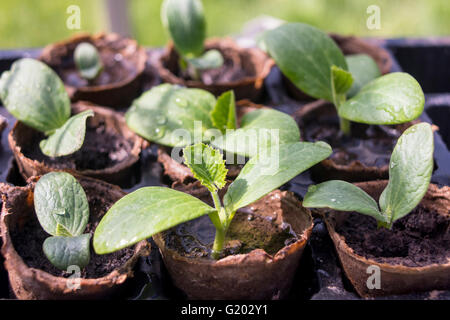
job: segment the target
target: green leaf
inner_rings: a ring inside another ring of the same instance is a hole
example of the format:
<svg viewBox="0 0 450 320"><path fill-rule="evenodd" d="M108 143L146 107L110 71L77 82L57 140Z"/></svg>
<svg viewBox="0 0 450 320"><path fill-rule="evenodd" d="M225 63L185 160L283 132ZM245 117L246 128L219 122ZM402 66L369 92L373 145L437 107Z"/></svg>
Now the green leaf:
<svg viewBox="0 0 450 320"><path fill-rule="evenodd" d="M262 150L273 144L282 144L292 142L298 142L300 139L300 132L297 124L291 116L285 113L272 109L260 109L247 113L241 120L241 127L235 131L228 130L226 135L217 137L211 141L212 145L225 151L240 155L247 157L251 157L257 154Z"/></svg>
<svg viewBox="0 0 450 320"><path fill-rule="evenodd" d="M348 68L353 77L354 81L352 86L348 92L346 96L350 98L357 94L361 88L373 80L381 76L381 73L377 64L374 59L370 56L365 54L355 54L353 55L345 56Z"/></svg>
<svg viewBox="0 0 450 320"><path fill-rule="evenodd" d="M266 32L264 36L264 41L265 47L285 76L290 80L301 90L313 97L333 101L330 70L333 65L347 71L347 65L344 56L341 51L335 43L328 35L316 28L303 23L287 23L275 29Z"/></svg>
<svg viewBox="0 0 450 320"><path fill-rule="evenodd" d="M43 249L44 253L50 262L56 267L61 270L67 270L69 266L75 265L82 269L89 264L90 256L90 234L82 234L82 235L74 237L53 236L46 239L43 244Z"/></svg>
<svg viewBox="0 0 450 320"><path fill-rule="evenodd" d="M338 108L339 116L355 122L370 124L398 124L407 122L416 119L422 113L424 106L424 94L419 84L413 77L406 73L397 72L385 75L374 80L369 83L362 88L357 95L347 101Z"/></svg>
<svg viewBox="0 0 450 320"><path fill-rule="evenodd" d="M166 230L179 224L199 217L215 211L214 209L198 199L188 194L167 188L161 187L144 187L133 192L122 198L110 208L97 227L94 235L93 242L94 248L97 254L104 254L116 251L134 244L151 236L159 232Z"/></svg>
<svg viewBox="0 0 450 320"><path fill-rule="evenodd" d="M59 236L70 237L73 235L62 225L63 224L57 223L56 227L55 236ZM57 212L53 212L54 214Z"/></svg>
<svg viewBox="0 0 450 320"><path fill-rule="evenodd" d="M69 118L65 124L54 132L48 138L41 141L40 144L41 151L46 155L50 157L58 157L68 155L73 153L81 148L84 141L86 129L86 119L89 117L94 116L94 112L90 109Z"/></svg>
<svg viewBox="0 0 450 320"><path fill-rule="evenodd" d="M84 78L88 80L92 80L96 78L103 68L100 56L95 46L87 42L83 42L78 44L74 52L74 60L80 74Z"/></svg>
<svg viewBox="0 0 450 320"><path fill-rule="evenodd" d="M20 121L33 128L44 133L51 132L63 125L70 116L70 101L68 95L65 90L64 84L53 70L43 63L35 59L24 58L13 63L10 71L5 71L2 75L0 81L0 96L6 109L15 117Z"/></svg>
<svg viewBox="0 0 450 320"><path fill-rule="evenodd" d="M214 108L211 112L211 118L213 125L217 128L223 133L225 133L227 129L237 129L236 118L235 97L234 92L231 90L222 94L217 100L216 104Z"/></svg>
<svg viewBox="0 0 450 320"><path fill-rule="evenodd" d="M84 231L89 218L89 207L85 192L77 180L70 174L63 172L52 172L42 176L35 185L34 194L34 205L37 217L41 225L46 232L55 236L62 233L63 228L67 230L67 235L76 236L81 235Z"/></svg>
<svg viewBox="0 0 450 320"><path fill-rule="evenodd" d="M202 185L206 187L212 192L213 192L224 187L226 182L225 180L227 172L228 171L225 166L225 161L220 151L201 143L183 148L185 163L190 169L196 179L199 180Z"/></svg>
<svg viewBox="0 0 450 320"><path fill-rule="evenodd" d="M201 135L203 140L207 140L205 133L208 130L214 128L210 117L210 113L213 109L216 103L215 97L209 92L199 89L191 89L169 84L162 84L142 94L138 99L134 100L132 107L128 110L125 116L129 128L138 134L151 141L168 146L186 146L199 141L193 141L194 134ZM199 132L195 132L196 124Z"/></svg>
<svg viewBox="0 0 450 320"><path fill-rule="evenodd" d="M434 149L433 134L431 127L428 123L419 123L408 128L399 139L391 156L389 172L389 182L382 194L379 201L382 212L394 221L406 215L410 212L419 204L426 192L430 181L433 168L433 153Z"/></svg>
<svg viewBox="0 0 450 320"><path fill-rule="evenodd" d="M199 57L195 58L188 58L187 60L191 66L192 66L196 69L201 70L218 68L222 66L224 62L224 60L222 55L218 50L212 49L214 50L209 50L204 53Z"/></svg>
<svg viewBox="0 0 450 320"><path fill-rule="evenodd" d="M328 157L332 151L330 146L323 142L309 143L311 142L295 142L270 147L249 160L236 179L230 186L224 198L224 204L228 212L233 212L238 209L250 204L287 182L299 174L312 166Z"/></svg>
<svg viewBox="0 0 450 320"><path fill-rule="evenodd" d="M352 85L353 81L353 78L350 72L347 71L333 65L331 68L332 87L335 93L338 94L344 94L349 90Z"/></svg>
<svg viewBox="0 0 450 320"><path fill-rule="evenodd" d="M363 190L352 184L344 181L336 180L331 180L317 185L313 185L308 188L308 191L303 200L303 206L310 208L329 208L341 211L354 211L374 217L378 221L386 222L386 219L379 210L375 200Z"/></svg>
<svg viewBox="0 0 450 320"><path fill-rule="evenodd" d="M161 10L161 17L163 24L170 34L176 48L181 55L186 56L198 56L202 54L203 50L203 45L206 34L206 23L203 11L203 7L201 1L197 0L165 0L162 5Z"/></svg>

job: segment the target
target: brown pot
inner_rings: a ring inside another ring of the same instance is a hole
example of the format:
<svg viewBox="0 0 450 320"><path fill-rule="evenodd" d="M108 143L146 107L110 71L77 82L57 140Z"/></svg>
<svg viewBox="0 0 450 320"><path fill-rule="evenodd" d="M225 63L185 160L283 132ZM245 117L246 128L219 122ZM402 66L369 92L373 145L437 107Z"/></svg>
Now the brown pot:
<svg viewBox="0 0 450 320"><path fill-rule="evenodd" d="M450 290L450 260L444 264L432 264L420 267L413 267L385 262L381 263L372 259L367 258L357 254L354 251L346 242L346 238L336 232L336 228L342 224L348 216L348 213L330 210L332 211L327 212L326 223L330 236L333 241L345 273L358 293L363 297L371 297L424 291L439 290ZM430 184L429 189L420 204L436 212L450 219L450 187L444 187L439 189L437 185ZM356 184L377 200L387 184L387 180L356 183ZM370 274L366 273L370 265L380 267L380 289L368 289L366 282Z"/></svg>
<svg viewBox="0 0 450 320"><path fill-rule="evenodd" d="M140 89L140 80L146 66L147 54L145 50L138 45L136 41L113 33L108 34L100 33L93 35L82 33L74 36L66 40L49 45L43 49L39 59L54 69L64 82L68 93L72 101L76 101L80 100L89 101L101 105L113 107L127 107L137 95ZM96 46L99 52L104 68L101 74L90 84L79 76L73 58L73 54L76 47L80 42L88 42Z"/></svg>
<svg viewBox="0 0 450 320"><path fill-rule="evenodd" d="M167 246L164 237L164 233L157 234L153 237L160 250L167 268L175 285L187 294L188 298L195 299L279 299L284 297L288 292L304 248L312 231L313 223L310 211L302 206L291 192L276 190L252 204L249 208L265 218L272 218L278 224L289 223L298 238L295 242L284 247L272 255L261 249L255 249L246 254L229 255L219 260L214 260L206 257L196 258L190 258Z"/></svg>
<svg viewBox="0 0 450 320"><path fill-rule="evenodd" d="M123 185L129 184L130 177L133 176L133 166L139 159L141 150L146 147L147 143L137 135L127 128L126 122L122 114L109 109L93 105L87 102L78 102L72 105L72 112L76 114L89 109L94 111L94 117L88 118L88 124L95 126L103 122L106 129L126 139L129 143L130 150L123 160L110 167L99 169L86 169L80 170L72 168L62 168L57 166L33 159L25 155L22 150L33 141L33 137L39 134L36 130L18 121L10 132L8 137L9 145L12 150L20 172L25 179L27 179L32 176L42 175L51 171L60 170L66 171L72 174L77 174L97 178L114 184Z"/></svg>
<svg viewBox="0 0 450 320"><path fill-rule="evenodd" d="M132 256L123 265L104 276L97 278L80 278L79 289L71 289L70 279L53 275L40 269L29 267L16 250L13 235L17 228L22 229L29 219L37 219L34 212L33 199L33 192L35 184L40 177L33 177L28 181L28 185L24 187L15 187L5 184L0 184L0 190L2 194L3 204L0 222L0 227L3 244L1 252L5 260L5 267L8 271L10 284L12 291L18 299L95 299L104 298L119 290L126 280L133 276L133 268L140 257L148 255L150 250L150 245L147 241L143 241L134 246ZM90 219L98 219L106 213L107 209L126 194L120 188L95 179L83 177L77 177L86 193L91 210Z"/></svg>
<svg viewBox="0 0 450 320"><path fill-rule="evenodd" d="M220 73L225 74L227 69L231 69L229 65L233 66L237 69L235 70L246 73L237 79L212 81L212 83L205 83L199 80L188 80L181 77L178 63L179 57L172 43L169 44L164 53L156 62L156 67L163 81L168 83L181 85L192 88L198 88L206 90L217 96L228 90L233 90L237 99L249 99L256 102L263 94L263 84L264 80L268 75L275 62L258 48L241 48L232 40L227 37L222 39L210 39L205 42L205 50L216 49L222 53L225 61L224 66L220 69Z"/></svg>
<svg viewBox="0 0 450 320"><path fill-rule="evenodd" d="M352 182L363 181L367 181L381 179L387 179L389 171L389 158L392 151L386 149L386 164L381 166L367 165L358 160L352 160L347 163L338 163L331 157L322 161L310 169L314 180L319 182L334 179L344 180ZM293 115L297 122L300 128L303 140L309 140L307 136L308 132L305 128L308 123L324 124L331 118L335 118L338 124L337 114L334 105L324 100L319 100L305 105L299 108ZM414 121L399 125L389 126L389 128L394 129L398 132L401 133L413 124L421 121L415 120ZM356 131L359 129L365 130L367 125L352 122L352 130ZM382 139L392 140L392 148L393 150L397 138L393 137L389 137L386 133ZM337 150L331 141L327 141L331 145L335 152ZM340 132L336 132L332 137L336 137ZM321 122L321 118L325 119Z"/></svg>
<svg viewBox="0 0 450 320"><path fill-rule="evenodd" d="M188 167L182 163L180 163L171 157L171 148L167 147L159 147L158 150L158 154L157 161L162 165L163 169L163 173L165 177L169 179L169 185L174 182L189 183L195 181L192 173ZM268 107L262 105L256 104L246 99L236 102L236 107L237 120L239 124L241 119L246 113L247 113L255 110ZM231 180L237 177L240 171L241 167L239 166L228 166L229 172L228 170L227 178Z"/></svg>
<svg viewBox="0 0 450 320"><path fill-rule="evenodd" d="M392 60L390 55L387 50L384 49L371 44L358 37L352 36L345 36L337 34L330 34L330 36L336 43L343 53L344 55L363 54L367 54L373 58L379 67L381 74L386 74L390 72L392 65ZM283 76L283 81L290 95L297 100L304 101L308 101L314 99L298 89L290 80Z"/></svg>

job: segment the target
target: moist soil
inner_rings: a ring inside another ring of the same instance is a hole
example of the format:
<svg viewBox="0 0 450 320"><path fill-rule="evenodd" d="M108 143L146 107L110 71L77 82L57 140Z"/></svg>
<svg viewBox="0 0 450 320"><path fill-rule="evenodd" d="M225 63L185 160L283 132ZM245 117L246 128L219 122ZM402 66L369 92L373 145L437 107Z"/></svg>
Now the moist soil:
<svg viewBox="0 0 450 320"><path fill-rule="evenodd" d="M47 157L40 151L39 142L46 137L41 133L37 132L33 137L32 141L22 147L23 154L28 158L42 162L51 167L56 169L93 170L99 170L111 167L125 160L132 149L131 143L123 137L110 130L107 129L104 123L101 123L95 127L88 125L86 129L86 133L84 142L80 150L70 155L61 157Z"/></svg>
<svg viewBox="0 0 450 320"><path fill-rule="evenodd" d="M40 269L55 276L62 277L68 277L73 274L55 268L48 260L44 254L42 248L44 240L50 236L43 230L38 221L35 214L34 209L29 218L20 228L11 229L11 237L14 247L17 252L28 266L33 268ZM90 254L90 262L81 272L81 278L99 278L105 276L124 265L134 254L134 247L129 247L113 253L104 255L96 255L91 243ZM94 196L87 194L90 212L90 218L86 228L85 233L91 233L91 242L96 227L105 213L114 203L106 199L109 199L108 195L100 192Z"/></svg>
<svg viewBox="0 0 450 320"><path fill-rule="evenodd" d="M285 223L281 225L275 223L271 217L265 217L255 214L249 208L245 208L237 212L228 230L225 242L223 257L231 255L248 253L255 249L263 249L269 254L274 255L282 248L298 240L298 238L289 224ZM208 216L204 216L180 225L165 232L164 236L167 247L175 250L180 254L187 257L194 258L206 257L211 258L211 251L215 235L215 229Z"/></svg>
<svg viewBox="0 0 450 320"><path fill-rule="evenodd" d="M450 256L450 217L445 217L420 205L406 216L394 222L393 226L391 230L384 228L377 228L377 224L375 219L371 217L353 212L348 214L344 223L335 230L344 237L346 244L353 249L355 253L366 258L374 260L381 263L386 263L411 267L420 267L429 265L434 263L439 264L448 263Z"/></svg>

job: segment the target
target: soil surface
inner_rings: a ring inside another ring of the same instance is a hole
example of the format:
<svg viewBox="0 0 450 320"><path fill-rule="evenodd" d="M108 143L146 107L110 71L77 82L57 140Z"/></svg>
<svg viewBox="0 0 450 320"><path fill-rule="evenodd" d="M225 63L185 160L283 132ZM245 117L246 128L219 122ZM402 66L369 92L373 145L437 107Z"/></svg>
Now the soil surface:
<svg viewBox="0 0 450 320"><path fill-rule="evenodd" d="M369 258L381 263L387 263L412 267L419 267L436 263L440 264L449 262L450 256L450 217L445 217L420 205L408 215L396 221L391 230L384 228L377 229L377 224L374 218L354 212L350 213L345 221L336 231L340 234L345 237L345 243L354 250L356 254Z"/></svg>
<svg viewBox="0 0 450 320"><path fill-rule="evenodd" d="M285 246L299 240L289 224L285 223L282 225L276 224L274 220L269 217L265 217L255 214L249 208L245 208L236 213L227 233L225 246L223 256L248 253L255 249L263 249L269 254L273 255ZM183 224L171 229L164 233L165 240L168 248L177 250L181 254L188 257L210 257L215 235L215 229L208 216L204 216Z"/></svg>
<svg viewBox="0 0 450 320"><path fill-rule="evenodd" d="M52 168L59 169L67 168L79 170L87 170L85 169L97 170L104 169L115 165L125 160L132 149L131 143L123 137L110 130L109 131L103 123L95 127L87 125L85 139L83 145L80 150L70 155L62 157L47 157L40 151L39 142L46 137L43 134L36 131L36 135L33 136L33 140L27 144L22 146L22 151L25 156L31 159L43 162Z"/></svg>
<svg viewBox="0 0 450 320"><path fill-rule="evenodd" d="M107 200L111 197L100 192L94 196L87 194L90 212L90 219L86 228L85 233L91 233L90 263L81 271L81 278L99 278L105 276L114 270L125 264L134 255L134 247L126 248L110 254L102 255L95 254L92 244L92 237L96 227L107 210L113 205L113 201ZM40 269L56 276L65 277L69 277L71 274L56 268L50 263L44 254L42 248L44 240L50 236L42 228L39 223L33 210L30 217L22 227L11 232L11 236L15 249L29 267Z"/></svg>

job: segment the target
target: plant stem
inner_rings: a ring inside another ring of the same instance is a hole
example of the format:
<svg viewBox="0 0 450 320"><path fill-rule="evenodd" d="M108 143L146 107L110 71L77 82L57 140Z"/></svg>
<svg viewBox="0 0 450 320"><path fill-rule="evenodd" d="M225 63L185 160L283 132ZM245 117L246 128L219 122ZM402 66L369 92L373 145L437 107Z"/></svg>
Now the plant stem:
<svg viewBox="0 0 450 320"><path fill-rule="evenodd" d="M212 256L214 259L218 259L219 258L224 246L225 239L225 235L226 233L223 229L219 228L215 230L216 231L214 243L213 245Z"/></svg>
<svg viewBox="0 0 450 320"><path fill-rule="evenodd" d="M349 136L351 133L351 129L350 125L351 125L350 121L341 117L339 117L340 123L340 129L345 135Z"/></svg>
<svg viewBox="0 0 450 320"><path fill-rule="evenodd" d="M218 259L223 249L227 227L228 218L225 209L223 208L219 197L217 191L212 191L211 193L214 203L215 209L218 211L216 212L219 222L212 220L216 230L215 238L212 251L212 256L214 259Z"/></svg>

